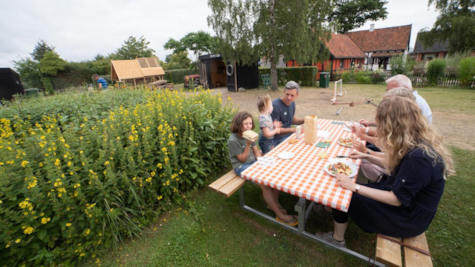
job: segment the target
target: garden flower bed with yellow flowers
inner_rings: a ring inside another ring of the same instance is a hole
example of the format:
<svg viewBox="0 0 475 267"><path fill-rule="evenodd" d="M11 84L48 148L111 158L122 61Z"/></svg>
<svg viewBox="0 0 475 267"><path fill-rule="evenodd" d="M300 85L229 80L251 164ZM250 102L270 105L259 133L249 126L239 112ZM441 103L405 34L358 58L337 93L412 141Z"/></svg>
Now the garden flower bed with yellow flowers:
<svg viewBox="0 0 475 267"><path fill-rule="evenodd" d="M0 111L0 208L0 266L76 265L84 259L93 257L101 250L116 244L125 237L138 235L143 227L152 222L163 208L164 204L182 202L185 192L203 185L205 177L228 164L227 145L228 128L234 111L228 106L222 107L220 95L214 95L207 91L198 91L188 94L178 92L119 89L119 90L89 95L79 93L39 100L26 100L19 104L12 103L9 108ZM38 103L50 100L50 104Z"/></svg>

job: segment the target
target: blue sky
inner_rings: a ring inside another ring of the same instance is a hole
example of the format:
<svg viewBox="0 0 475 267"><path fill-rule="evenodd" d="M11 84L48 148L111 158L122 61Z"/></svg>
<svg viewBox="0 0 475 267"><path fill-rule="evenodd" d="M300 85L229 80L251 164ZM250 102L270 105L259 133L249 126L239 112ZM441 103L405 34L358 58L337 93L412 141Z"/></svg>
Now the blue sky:
<svg viewBox="0 0 475 267"><path fill-rule="evenodd" d="M0 26L0 67L12 67L11 61L23 57L28 57L37 42L41 39L56 47L56 50L63 59L70 61L82 61L91 59L98 54L106 55L115 51L130 36L139 37L143 35L150 43L150 47L156 51L156 55L162 60L172 51L163 50L163 46L169 38L179 39L188 33L202 30L214 35L212 28L208 27L207 16L211 13L206 0L177 0L173 1L153 0L81 0L60 1L56 0L0 0L1 4L0 13ZM416 35L419 30L426 27L431 27L436 20L437 14L432 7L428 10L427 0L389 0L387 6L389 14L385 21L367 22L361 29L369 29L369 24L374 23L376 28L380 28L412 24L411 47L414 47Z"/></svg>

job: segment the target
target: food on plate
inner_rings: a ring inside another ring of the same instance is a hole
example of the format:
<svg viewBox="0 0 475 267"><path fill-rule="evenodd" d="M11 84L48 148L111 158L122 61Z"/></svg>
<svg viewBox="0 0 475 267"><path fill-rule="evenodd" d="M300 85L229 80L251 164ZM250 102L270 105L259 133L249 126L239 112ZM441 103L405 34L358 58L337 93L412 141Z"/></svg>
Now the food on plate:
<svg viewBox="0 0 475 267"><path fill-rule="evenodd" d="M251 141L255 141L255 140L258 136L259 135L255 132L251 130L247 130L243 132L243 137L248 140Z"/></svg>
<svg viewBox="0 0 475 267"><path fill-rule="evenodd" d="M352 172L351 168L347 165L341 162L336 162L338 163L330 164L328 166L328 171L336 175L338 173L342 173L346 175L350 175Z"/></svg>
<svg viewBox="0 0 475 267"><path fill-rule="evenodd" d="M294 144L298 142L300 140L296 139L292 139L287 142L290 144Z"/></svg>
<svg viewBox="0 0 475 267"><path fill-rule="evenodd" d="M328 154L325 150L323 151L318 154L318 157L322 159L326 159L328 156Z"/></svg>
<svg viewBox="0 0 475 267"><path fill-rule="evenodd" d="M353 143L353 138L349 137L350 138L341 138L338 140L340 144L344 146L351 147Z"/></svg>

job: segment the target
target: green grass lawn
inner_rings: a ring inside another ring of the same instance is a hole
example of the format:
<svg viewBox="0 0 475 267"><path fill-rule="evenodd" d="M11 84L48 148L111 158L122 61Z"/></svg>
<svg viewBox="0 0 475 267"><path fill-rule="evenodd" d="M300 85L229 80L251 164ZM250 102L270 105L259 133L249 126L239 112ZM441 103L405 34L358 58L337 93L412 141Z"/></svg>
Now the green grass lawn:
<svg viewBox="0 0 475 267"><path fill-rule="evenodd" d="M366 263L329 248L319 243L294 234L260 217L240 209L237 192L228 199L208 189L204 188L189 195L194 204L192 209L174 208L164 215L143 235L143 239L124 242L119 249L109 251L99 258L103 266L283 266L364 266ZM475 242L475 210L473 196L475 192L475 181L473 177L475 166L475 152L453 148L456 163L457 175L449 178L436 217L426 233L435 266L474 266ZM346 236L348 248L369 256L374 256L374 234L367 234L351 222ZM246 204L271 215L265 208L265 203L258 188L251 183L246 183ZM314 215L309 219L307 228L309 232L332 230L332 219L318 218ZM297 198L286 194L281 194L282 205L292 212Z"/></svg>

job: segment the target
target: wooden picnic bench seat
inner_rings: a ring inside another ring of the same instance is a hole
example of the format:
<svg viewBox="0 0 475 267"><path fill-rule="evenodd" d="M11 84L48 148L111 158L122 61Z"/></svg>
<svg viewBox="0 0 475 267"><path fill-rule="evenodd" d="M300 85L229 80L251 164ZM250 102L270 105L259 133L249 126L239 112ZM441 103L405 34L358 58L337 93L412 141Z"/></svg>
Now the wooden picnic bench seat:
<svg viewBox="0 0 475 267"><path fill-rule="evenodd" d="M376 251L376 260L389 266L402 266L402 255L404 255L404 266L408 267L421 266L433 266L431 257L423 253L406 246L403 246L403 252L401 252L401 245L396 242L391 241L385 238L387 238L401 242L401 238L390 237L384 236L378 234L377 238ZM429 249L425 233L423 233L420 235L415 237L407 238L403 238L402 243L421 249L425 251L429 252Z"/></svg>
<svg viewBox="0 0 475 267"><path fill-rule="evenodd" d="M247 180L242 178L238 176L237 176L233 169L231 171L227 173L209 185L209 187L215 191L224 195L227 197L231 196L236 191L243 186L246 181Z"/></svg>

